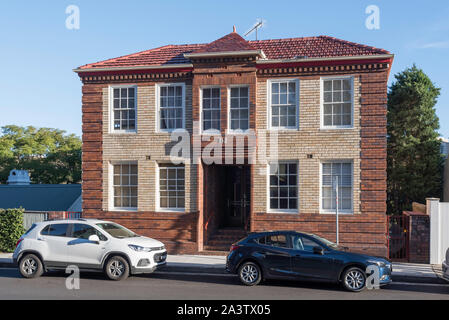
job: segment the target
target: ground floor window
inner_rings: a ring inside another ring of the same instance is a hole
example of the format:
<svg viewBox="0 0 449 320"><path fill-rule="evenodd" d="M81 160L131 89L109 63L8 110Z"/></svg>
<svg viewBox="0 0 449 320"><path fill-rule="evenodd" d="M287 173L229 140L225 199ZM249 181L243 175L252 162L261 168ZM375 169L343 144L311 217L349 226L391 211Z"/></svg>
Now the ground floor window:
<svg viewBox="0 0 449 320"><path fill-rule="evenodd" d="M137 201L138 181L138 177L137 164L127 163L123 163L119 164L113 164L113 200L114 208L121 209L119 208L130 209L137 209Z"/></svg>
<svg viewBox="0 0 449 320"><path fill-rule="evenodd" d="M159 165L159 207L162 209L166 209L183 210L185 207L185 170L184 166L166 165Z"/></svg>
<svg viewBox="0 0 449 320"><path fill-rule="evenodd" d="M353 186L352 175L352 161L332 161L328 162L322 163L321 174L322 184L321 204L322 210L327 211L336 210L336 190L334 182L338 176L339 210L348 212L352 211L352 190Z"/></svg>
<svg viewBox="0 0 449 320"><path fill-rule="evenodd" d="M297 181L298 171L298 167L297 163L287 162L280 162L278 163L270 163L270 170L269 189L270 197L270 209L283 211L284 210L298 210L298 185Z"/></svg>

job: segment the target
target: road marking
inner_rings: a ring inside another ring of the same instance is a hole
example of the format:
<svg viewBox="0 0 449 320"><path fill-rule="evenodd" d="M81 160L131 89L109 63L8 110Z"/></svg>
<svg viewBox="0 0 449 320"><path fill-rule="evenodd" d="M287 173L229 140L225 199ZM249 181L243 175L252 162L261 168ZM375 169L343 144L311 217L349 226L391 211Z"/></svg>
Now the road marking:
<svg viewBox="0 0 449 320"><path fill-rule="evenodd" d="M167 275L171 274L176 275L189 275L208 276L214 276L231 277L235 277L238 275L231 274L227 274L209 273L201 273L183 272L179 272L161 271L157 271L153 273L156 274L163 274Z"/></svg>
<svg viewBox="0 0 449 320"><path fill-rule="evenodd" d="M401 282L394 282L394 280L391 284L395 285L396 284L400 285L417 286L436 286L449 287L449 284L445 284L429 283L419 283Z"/></svg>

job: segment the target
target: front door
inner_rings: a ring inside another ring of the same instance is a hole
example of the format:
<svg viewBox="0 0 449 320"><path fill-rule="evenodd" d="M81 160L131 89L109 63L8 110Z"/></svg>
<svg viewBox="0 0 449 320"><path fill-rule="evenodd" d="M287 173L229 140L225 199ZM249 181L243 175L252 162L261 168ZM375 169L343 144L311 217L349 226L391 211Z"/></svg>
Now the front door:
<svg viewBox="0 0 449 320"><path fill-rule="evenodd" d="M224 225L227 227L244 227L248 217L249 217L250 201L250 173L249 166L230 166L226 168L226 173L225 177L226 183L225 191L226 203L225 218Z"/></svg>
<svg viewBox="0 0 449 320"><path fill-rule="evenodd" d="M334 260L332 254L324 250L323 255L314 252L313 248L321 246L318 243L307 237L295 235L292 240L293 244L292 261L292 272L297 276L301 278L307 278L319 280L334 280L336 277L336 269Z"/></svg>
<svg viewBox="0 0 449 320"><path fill-rule="evenodd" d="M100 232L90 225L79 223L75 223L73 227L68 244L69 262L85 268L97 268L100 266L102 258L105 253L105 245L108 239ZM90 235L98 235L100 239L100 243L95 243L88 240Z"/></svg>

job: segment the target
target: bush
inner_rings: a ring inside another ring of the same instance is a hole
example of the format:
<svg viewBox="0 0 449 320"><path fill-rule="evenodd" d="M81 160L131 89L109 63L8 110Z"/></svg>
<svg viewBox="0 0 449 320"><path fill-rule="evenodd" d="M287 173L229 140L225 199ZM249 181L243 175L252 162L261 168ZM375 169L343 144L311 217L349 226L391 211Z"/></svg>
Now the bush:
<svg viewBox="0 0 449 320"><path fill-rule="evenodd" d="M23 225L23 217L24 209L20 208L21 209L0 209L0 251L7 252L13 252L16 246L18 239L23 235L25 231Z"/></svg>

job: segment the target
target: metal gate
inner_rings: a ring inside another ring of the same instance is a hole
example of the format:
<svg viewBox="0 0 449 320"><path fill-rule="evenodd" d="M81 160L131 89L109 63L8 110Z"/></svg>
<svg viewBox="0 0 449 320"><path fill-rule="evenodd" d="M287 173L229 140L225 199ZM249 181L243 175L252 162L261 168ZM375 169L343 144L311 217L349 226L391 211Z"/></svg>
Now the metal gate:
<svg viewBox="0 0 449 320"><path fill-rule="evenodd" d="M404 215L398 215L396 216L387 216L388 239L388 243L389 257L392 261L398 261L407 262L409 259L409 217Z"/></svg>

